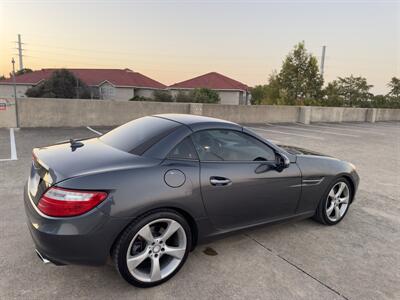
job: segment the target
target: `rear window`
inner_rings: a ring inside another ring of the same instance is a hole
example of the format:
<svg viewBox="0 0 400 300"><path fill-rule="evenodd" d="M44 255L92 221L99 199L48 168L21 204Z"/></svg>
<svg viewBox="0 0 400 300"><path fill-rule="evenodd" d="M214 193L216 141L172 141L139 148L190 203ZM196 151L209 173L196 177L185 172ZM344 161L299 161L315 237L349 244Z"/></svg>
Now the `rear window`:
<svg viewBox="0 0 400 300"><path fill-rule="evenodd" d="M180 126L179 123L165 119L156 117L144 117L132 121L118 127L107 133L100 138L101 141L111 146L126 152L138 155L142 154L154 144L162 138L166 136Z"/></svg>

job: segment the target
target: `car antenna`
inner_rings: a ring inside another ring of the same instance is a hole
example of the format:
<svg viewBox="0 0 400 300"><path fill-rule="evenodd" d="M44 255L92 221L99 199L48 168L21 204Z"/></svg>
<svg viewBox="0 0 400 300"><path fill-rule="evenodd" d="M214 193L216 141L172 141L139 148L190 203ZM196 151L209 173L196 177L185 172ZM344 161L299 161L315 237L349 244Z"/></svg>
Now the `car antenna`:
<svg viewBox="0 0 400 300"><path fill-rule="evenodd" d="M72 151L75 151L77 147L78 148L83 146L85 145L81 142L77 140L71 138L69 141L70 145L72 149Z"/></svg>

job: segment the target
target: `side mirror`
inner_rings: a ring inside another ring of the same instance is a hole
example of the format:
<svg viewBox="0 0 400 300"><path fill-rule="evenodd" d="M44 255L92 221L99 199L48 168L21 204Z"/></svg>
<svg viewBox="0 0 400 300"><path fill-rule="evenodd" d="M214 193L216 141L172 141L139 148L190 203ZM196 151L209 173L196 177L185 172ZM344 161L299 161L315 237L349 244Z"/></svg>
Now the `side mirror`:
<svg viewBox="0 0 400 300"><path fill-rule="evenodd" d="M290 166L290 160L285 154L281 153L277 153L276 156L277 156L276 160L277 159L276 169L279 173Z"/></svg>

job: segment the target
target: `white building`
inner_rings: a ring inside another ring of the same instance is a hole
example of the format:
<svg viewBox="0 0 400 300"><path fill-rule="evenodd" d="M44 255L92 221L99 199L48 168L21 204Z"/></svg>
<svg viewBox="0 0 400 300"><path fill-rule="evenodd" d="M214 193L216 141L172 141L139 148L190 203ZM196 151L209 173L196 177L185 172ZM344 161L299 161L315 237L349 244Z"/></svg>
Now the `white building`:
<svg viewBox="0 0 400 300"><path fill-rule="evenodd" d="M91 90L92 97L98 99L124 100L128 100L136 96L152 98L154 90L164 89L165 85L142 74L128 69L67 69L88 85ZM25 93L29 88L37 85L49 78L56 69L44 69L16 76L17 97L20 98L26 97ZM12 77L4 80L0 80L0 97L6 98L10 98L14 97L13 82Z"/></svg>
<svg viewBox="0 0 400 300"><path fill-rule="evenodd" d="M188 92L196 88L206 88L211 89L217 91L221 99L220 104L243 105L250 104L250 96L249 87L245 84L225 76L216 72L212 72L184 81L172 85L167 88L171 92L174 97L180 91L184 91Z"/></svg>

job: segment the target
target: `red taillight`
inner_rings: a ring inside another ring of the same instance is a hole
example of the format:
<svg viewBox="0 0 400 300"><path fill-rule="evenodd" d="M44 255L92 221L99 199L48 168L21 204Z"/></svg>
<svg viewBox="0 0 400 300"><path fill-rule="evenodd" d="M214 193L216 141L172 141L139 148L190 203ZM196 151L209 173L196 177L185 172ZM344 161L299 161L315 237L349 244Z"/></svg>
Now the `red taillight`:
<svg viewBox="0 0 400 300"><path fill-rule="evenodd" d="M56 217L69 217L84 214L98 205L107 198L107 193L95 191L85 191L71 190L55 187L50 187L41 198L38 204L38 209L46 215Z"/></svg>

